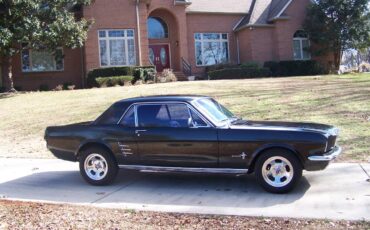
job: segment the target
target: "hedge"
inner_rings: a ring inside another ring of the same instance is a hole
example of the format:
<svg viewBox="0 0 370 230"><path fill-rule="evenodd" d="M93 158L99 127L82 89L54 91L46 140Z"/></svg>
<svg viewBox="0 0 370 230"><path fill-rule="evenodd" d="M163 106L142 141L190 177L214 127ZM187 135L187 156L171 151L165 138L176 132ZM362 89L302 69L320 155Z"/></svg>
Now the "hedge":
<svg viewBox="0 0 370 230"><path fill-rule="evenodd" d="M95 79L99 87L109 87L118 85L122 86L126 84L128 84L128 82L131 82L133 78L132 76L115 76L113 77L99 77Z"/></svg>
<svg viewBox="0 0 370 230"><path fill-rule="evenodd" d="M325 74L326 72L324 68L316 61L312 60L308 60L304 61L281 61L277 62L273 61L266 62L264 63L264 67L270 69L272 76L299 76L314 75Z"/></svg>
<svg viewBox="0 0 370 230"><path fill-rule="evenodd" d="M150 69L155 71L155 67L153 66L127 66L123 67L114 67L102 68L94 69L88 72L87 79L88 86L93 87L99 86L96 81L97 78L113 77L120 76L133 76L134 73L136 69L140 68L145 69Z"/></svg>
<svg viewBox="0 0 370 230"><path fill-rule="evenodd" d="M237 68L229 68L212 71L208 72L209 77L211 80L228 79L236 79L253 78L266 77L270 76L270 70L267 68L244 68L241 67Z"/></svg>
<svg viewBox="0 0 370 230"><path fill-rule="evenodd" d="M134 70L132 83L135 84L137 81L142 80L144 82L148 82L146 81L152 80L153 81L155 77L156 73L156 72L155 68L153 68L139 67Z"/></svg>
<svg viewBox="0 0 370 230"><path fill-rule="evenodd" d="M239 68L239 66L235 64L229 63L220 63L222 64L218 64L207 66L205 67L205 71L206 73L217 70L228 69L235 68Z"/></svg>

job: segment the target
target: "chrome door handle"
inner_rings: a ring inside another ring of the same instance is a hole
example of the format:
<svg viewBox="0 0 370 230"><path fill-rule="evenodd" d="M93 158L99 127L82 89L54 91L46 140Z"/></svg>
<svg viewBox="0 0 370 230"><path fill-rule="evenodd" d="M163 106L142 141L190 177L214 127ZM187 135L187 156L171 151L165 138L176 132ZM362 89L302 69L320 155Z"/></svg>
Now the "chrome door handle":
<svg viewBox="0 0 370 230"><path fill-rule="evenodd" d="M148 130L135 130L135 134L138 136L140 136L140 132L145 132Z"/></svg>

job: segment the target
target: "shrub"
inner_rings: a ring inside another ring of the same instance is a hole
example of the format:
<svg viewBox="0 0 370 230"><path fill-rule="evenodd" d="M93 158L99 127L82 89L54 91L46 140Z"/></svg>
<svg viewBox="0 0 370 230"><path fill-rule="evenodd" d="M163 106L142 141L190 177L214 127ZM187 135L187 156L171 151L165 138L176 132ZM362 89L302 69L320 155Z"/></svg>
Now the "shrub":
<svg viewBox="0 0 370 230"><path fill-rule="evenodd" d="M63 85L58 85L52 90L57 91L62 91L63 89Z"/></svg>
<svg viewBox="0 0 370 230"><path fill-rule="evenodd" d="M99 87L110 87L118 85L122 86L129 83L126 82L131 82L133 78L132 76L115 76L113 77L102 77L96 78L96 81Z"/></svg>
<svg viewBox="0 0 370 230"><path fill-rule="evenodd" d="M359 65L359 72L369 72L370 70L370 64L368 63L363 63Z"/></svg>
<svg viewBox="0 0 370 230"><path fill-rule="evenodd" d="M325 69L316 61L312 60L308 60L306 61L284 61L276 62L268 61L270 62L265 62L264 67L269 68L272 74L272 76L298 76L313 75L317 75L326 73Z"/></svg>
<svg viewBox="0 0 370 230"><path fill-rule="evenodd" d="M176 76L171 69L164 69L163 71L158 77L159 82L173 82L177 81L177 77Z"/></svg>
<svg viewBox="0 0 370 230"><path fill-rule="evenodd" d="M279 74L279 62L273 61L269 61L264 63L264 67L269 69L271 72L271 76L278 76Z"/></svg>
<svg viewBox="0 0 370 230"><path fill-rule="evenodd" d="M228 63L222 63L220 64L219 64L208 66L205 67L205 72L207 73L211 71L219 70L227 68L236 68L239 66L234 64Z"/></svg>
<svg viewBox="0 0 370 230"><path fill-rule="evenodd" d="M144 82L151 81L153 81L155 77L156 73L155 68L153 67L139 67L134 70L133 75L132 84L134 84L138 81L140 80Z"/></svg>
<svg viewBox="0 0 370 230"><path fill-rule="evenodd" d="M154 71L156 69L152 66L144 66L138 67L132 66L128 66L126 67L118 67L100 68L89 71L87 78L87 83L89 87L95 87L99 86L97 82L96 81L97 78L111 77L120 76L133 76L136 69L140 68L143 69L150 69Z"/></svg>
<svg viewBox="0 0 370 230"><path fill-rule="evenodd" d="M251 61L251 62L242 63L240 66L242 68L255 68L255 69L259 68L259 64L256 62Z"/></svg>
<svg viewBox="0 0 370 230"><path fill-rule="evenodd" d="M39 91L49 91L49 86L46 84L41 84L39 87Z"/></svg>
<svg viewBox="0 0 370 230"><path fill-rule="evenodd" d="M212 71L208 72L210 80L227 79L238 79L251 78L268 77L270 74L270 70L266 68L244 68L238 67L240 68L230 68Z"/></svg>

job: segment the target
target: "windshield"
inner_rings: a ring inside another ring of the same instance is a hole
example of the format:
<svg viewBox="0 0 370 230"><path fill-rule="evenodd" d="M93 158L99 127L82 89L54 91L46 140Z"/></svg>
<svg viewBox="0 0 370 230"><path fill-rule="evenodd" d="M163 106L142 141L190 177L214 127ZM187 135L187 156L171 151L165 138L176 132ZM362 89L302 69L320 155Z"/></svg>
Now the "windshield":
<svg viewBox="0 0 370 230"><path fill-rule="evenodd" d="M196 107L210 119L213 123L218 124L225 122L232 118L235 118L234 114L227 109L212 98L203 98L205 99L200 99L193 102Z"/></svg>

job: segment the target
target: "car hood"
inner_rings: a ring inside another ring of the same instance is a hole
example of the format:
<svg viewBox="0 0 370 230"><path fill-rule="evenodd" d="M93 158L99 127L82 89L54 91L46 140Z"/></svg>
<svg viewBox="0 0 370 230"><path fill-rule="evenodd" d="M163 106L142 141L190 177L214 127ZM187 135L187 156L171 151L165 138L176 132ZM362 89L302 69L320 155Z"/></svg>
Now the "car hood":
<svg viewBox="0 0 370 230"><path fill-rule="evenodd" d="M309 131L332 135L337 135L338 131L338 129L332 126L324 124L314 123L297 122L275 121L250 121L240 120L242 121L237 121L230 124L230 128L235 129L262 129L267 130L265 129L274 130L299 131Z"/></svg>

